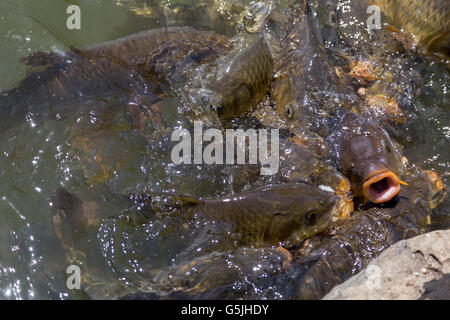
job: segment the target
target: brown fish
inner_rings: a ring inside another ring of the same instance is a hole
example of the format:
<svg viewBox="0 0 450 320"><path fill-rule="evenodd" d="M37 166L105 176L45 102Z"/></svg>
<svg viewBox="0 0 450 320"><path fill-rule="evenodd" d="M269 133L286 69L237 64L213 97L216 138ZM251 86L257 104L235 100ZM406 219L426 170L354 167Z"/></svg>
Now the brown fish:
<svg viewBox="0 0 450 320"><path fill-rule="evenodd" d="M222 97L222 102L223 106L218 111L219 116L224 119L229 119L246 111L251 107L254 106L263 99L267 92L272 73L273 65L272 57L269 49L266 43L262 37L258 36L257 39L252 40L249 45L226 63L217 71L216 77L209 87L214 91L219 93Z"/></svg>
<svg viewBox="0 0 450 320"><path fill-rule="evenodd" d="M271 83L271 95L279 115L287 124L295 134L304 131L306 127L321 135L326 134L326 118L329 111L337 107L352 106L362 102L351 87L337 76L329 63L316 17L306 1L288 1L286 6L280 5L268 18L264 28L265 37L272 40L268 41L271 45L272 50L276 52L273 79Z"/></svg>
<svg viewBox="0 0 450 320"><path fill-rule="evenodd" d="M15 87L0 94L0 127L4 130L11 128L30 111L41 113L63 103L110 94L125 95L132 98L146 97L138 100L144 101L151 106L159 101L170 85L186 81L189 74L188 70L227 54L233 47L232 42L225 36L210 31L198 31L188 27L173 27L144 31L136 34L83 49L74 49L62 55L51 52L35 52L21 60L29 66L28 75ZM210 88L221 96L223 104L218 112L225 118L236 116L261 100L266 92L272 68L272 60L266 44L260 38L232 58L225 66L223 70L219 70Z"/></svg>
<svg viewBox="0 0 450 320"><path fill-rule="evenodd" d="M398 29L393 31L396 32L403 30L413 35L413 46L418 45L424 48L426 52L434 52L444 54L448 56L450 53L450 3L445 0L368 0L368 3L378 5L387 18L389 23Z"/></svg>
<svg viewBox="0 0 450 320"><path fill-rule="evenodd" d="M286 241L292 244L325 230L335 218L339 216L337 201L339 197L316 187L304 184L284 184L282 185L268 186L257 190L222 199L201 201L180 197L182 203L191 203L195 205L186 211L182 211L187 220L212 221L219 223L231 224L234 232L239 233L242 243L266 243L275 244Z"/></svg>
<svg viewBox="0 0 450 320"><path fill-rule="evenodd" d="M130 36L83 49L73 49L63 55L51 52L35 52L21 60L29 67L26 78L19 82L17 86L0 94L0 124L3 130L13 125L29 111L38 112L43 112L51 107L68 101L96 97L109 93L146 96L150 104L157 102L164 89L164 85L169 79L177 81L183 80L183 71L190 66L198 65L225 53L232 48L231 42L224 36L212 32L200 31L185 27L181 28L168 28L144 31ZM36 106L44 106L40 110L36 110Z"/></svg>
<svg viewBox="0 0 450 320"><path fill-rule="evenodd" d="M353 192L358 196L362 196L366 199L374 203L381 203L389 201L397 195L400 191L400 185L407 185L398 178L401 167L401 163L400 156L396 148L386 132L374 122L362 115L356 115L348 113L332 135L327 140L333 155L343 172L350 179Z"/></svg>

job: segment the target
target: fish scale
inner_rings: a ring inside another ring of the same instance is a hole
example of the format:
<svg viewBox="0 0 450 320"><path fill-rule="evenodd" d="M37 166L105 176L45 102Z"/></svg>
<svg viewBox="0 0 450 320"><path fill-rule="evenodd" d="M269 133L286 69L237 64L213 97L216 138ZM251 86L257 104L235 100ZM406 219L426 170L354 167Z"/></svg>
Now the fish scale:
<svg viewBox="0 0 450 320"><path fill-rule="evenodd" d="M230 224L233 233L240 235L239 243L256 245L262 243L277 244L281 241L297 241L311 236L322 231L330 225L332 218L338 214L335 210L334 205L338 198L316 187L304 184L285 184L266 187L250 192L241 194L237 197L233 197L215 200L193 201L193 206L181 211L187 221L212 222L219 224ZM308 216L313 211L317 215L315 220L309 221Z"/></svg>

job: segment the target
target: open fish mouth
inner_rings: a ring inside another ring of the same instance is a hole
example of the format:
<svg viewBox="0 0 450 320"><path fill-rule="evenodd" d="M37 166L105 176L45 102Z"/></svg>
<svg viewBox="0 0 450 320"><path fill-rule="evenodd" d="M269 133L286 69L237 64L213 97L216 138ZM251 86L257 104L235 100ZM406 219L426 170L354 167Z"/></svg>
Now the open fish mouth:
<svg viewBox="0 0 450 320"><path fill-rule="evenodd" d="M371 175L364 183L362 188L365 199L370 201L373 203L382 203L387 202L394 198L400 191L400 184L407 185L407 184L399 179L396 174L391 171L387 170L382 170L384 171L379 171Z"/></svg>

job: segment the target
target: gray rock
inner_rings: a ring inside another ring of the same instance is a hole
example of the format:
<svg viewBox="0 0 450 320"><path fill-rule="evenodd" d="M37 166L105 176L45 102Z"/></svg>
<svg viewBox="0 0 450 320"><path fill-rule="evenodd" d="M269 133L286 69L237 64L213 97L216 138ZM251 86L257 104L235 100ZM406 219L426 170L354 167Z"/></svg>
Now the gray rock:
<svg viewBox="0 0 450 320"><path fill-rule="evenodd" d="M328 300L359 299L363 300L386 299L409 299L444 299L449 300L450 258L450 230L439 230L399 242L384 251L379 257L375 259L362 271L335 288L322 299Z"/></svg>

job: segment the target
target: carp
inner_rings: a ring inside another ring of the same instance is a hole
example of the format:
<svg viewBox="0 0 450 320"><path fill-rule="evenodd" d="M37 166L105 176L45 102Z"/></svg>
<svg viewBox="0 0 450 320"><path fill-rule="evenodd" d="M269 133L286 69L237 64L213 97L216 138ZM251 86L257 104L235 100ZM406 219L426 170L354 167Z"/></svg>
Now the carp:
<svg viewBox="0 0 450 320"><path fill-rule="evenodd" d="M209 31L198 31L188 27L172 27L143 31L133 35L82 49L74 48L62 55L52 52L35 52L20 60L29 67L26 77L13 88L0 92L0 128L5 131L17 124L28 112L43 113L53 109L64 103L107 95L125 95L128 100L142 101L148 108L160 101L170 86L186 81L190 70L202 64L210 62L231 52L233 45L230 39L225 36ZM247 47L232 57L223 70L217 70L217 76L208 87L217 93L222 103L218 112L225 117L233 117L246 110L259 101L266 92L272 68L272 60L267 46L258 38Z"/></svg>
<svg viewBox="0 0 450 320"><path fill-rule="evenodd" d="M442 54L446 56L450 55L450 27L449 23L450 17L450 2L443 0L406 0L368 0L367 3L378 5L387 18L389 23L396 29L391 31L397 32L401 30L405 31L413 35L411 46L420 46L428 53L435 53Z"/></svg>
<svg viewBox="0 0 450 320"><path fill-rule="evenodd" d="M180 212L188 221L192 219L196 221L214 221L219 224L231 224L232 230L240 235L239 242L243 244L256 243L277 244L281 242L296 243L301 240L323 231L339 216L338 196L306 184L283 184L270 186L233 196L215 200L197 200L186 197L177 197L182 204L190 203L194 206Z"/></svg>
<svg viewBox="0 0 450 320"><path fill-rule="evenodd" d="M352 186L353 193L373 203L382 203L387 202L394 198L400 191L400 185L408 185L397 177L401 172L402 168L401 155L385 130L384 130L373 121L364 117L363 115L355 115L352 113L348 113L330 136L326 138L326 142L329 147L331 152L331 156L338 164L341 170L349 179Z"/></svg>

